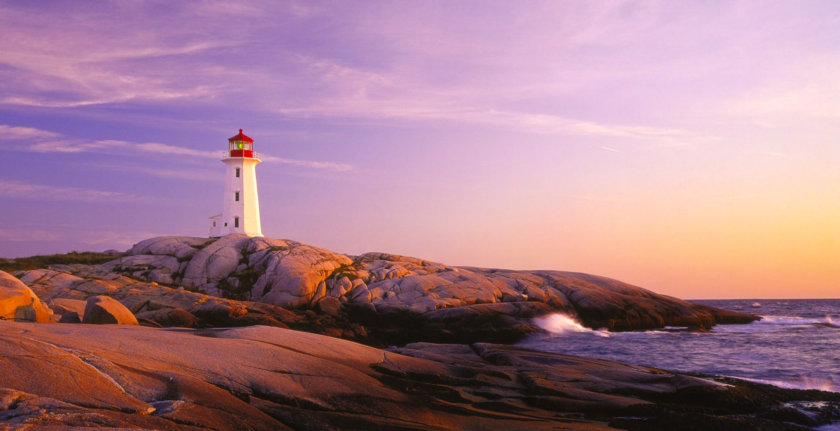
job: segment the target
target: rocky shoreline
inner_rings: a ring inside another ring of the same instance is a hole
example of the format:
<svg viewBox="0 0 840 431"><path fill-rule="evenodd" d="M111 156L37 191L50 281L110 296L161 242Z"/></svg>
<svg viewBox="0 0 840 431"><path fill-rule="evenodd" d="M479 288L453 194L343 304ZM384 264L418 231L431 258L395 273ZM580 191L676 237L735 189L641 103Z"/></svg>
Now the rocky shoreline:
<svg viewBox="0 0 840 431"><path fill-rule="evenodd" d="M55 299L83 301L94 294L115 297L148 325L194 327L238 326L260 324L301 329L381 346L417 342L514 342L540 330L531 318L555 312L568 314L591 328L606 328L613 331L650 329L673 325L705 330L718 323L748 323L760 317L698 305L604 277L560 271L530 271L453 267L420 259L381 253L349 256L292 241L231 235L217 239L178 237L157 237L137 243L126 255L102 265L61 265L13 273L49 304Z"/></svg>
<svg viewBox="0 0 840 431"><path fill-rule="evenodd" d="M173 430L283 430L354 430L569 429L707 429L801 429L839 418L840 394L781 389L732 380L726 382L615 362L546 353L500 344L441 344L419 343L382 350L331 337L273 327L258 326L222 329L166 329L127 325L40 324L0 321L0 414L0 423L9 429L107 427Z"/></svg>
<svg viewBox="0 0 840 431"><path fill-rule="evenodd" d="M382 253L348 256L291 241L233 235L217 239L162 237L140 242L124 255L102 265L62 265L0 274L0 370L0 423L15 429L80 426L173 429L691 429L713 426L723 429L800 429L840 419L840 394L782 389L736 380L724 381L614 362L534 351L508 345L540 330L532 318L558 312L574 317L589 327L625 331L678 325L700 331L720 323L749 323L759 317L694 304L603 277L556 271L519 271L457 267Z"/></svg>

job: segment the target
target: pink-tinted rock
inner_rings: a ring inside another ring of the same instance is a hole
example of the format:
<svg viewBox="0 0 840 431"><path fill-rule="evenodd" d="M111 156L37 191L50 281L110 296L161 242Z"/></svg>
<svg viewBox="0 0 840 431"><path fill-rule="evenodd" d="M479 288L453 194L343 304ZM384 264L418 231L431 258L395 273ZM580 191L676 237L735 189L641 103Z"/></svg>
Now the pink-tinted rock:
<svg viewBox="0 0 840 431"><path fill-rule="evenodd" d="M55 298L50 301L50 305L54 312L56 314L60 316L59 323L81 323L86 305L86 301L66 298Z"/></svg>
<svg viewBox="0 0 840 431"><path fill-rule="evenodd" d="M26 271L19 274L45 302L55 297L85 299L94 294L114 297L135 313L180 307L198 318L197 326L237 326L248 324L294 325L290 320L263 313L230 313L240 309L254 310L255 302L293 309L297 314L315 311L330 319L312 318L301 327L332 333L364 335L370 342L384 345L417 341L511 341L539 329L529 321L536 310L546 313L563 312L590 327L614 330L635 330L671 326L707 328L717 323L746 323L760 318L698 305L607 278L587 274L555 271L525 271L449 266L416 258L383 253L349 256L289 240L230 235L217 239L174 237L151 238L136 245L127 257L88 270L77 266L60 269ZM153 282L194 290L177 293ZM404 321L419 330L394 331ZM492 304L517 304L513 307L483 307ZM210 302L197 291L217 298ZM399 336L410 332L419 339ZM464 313L447 311L464 307ZM461 321L448 318L460 315ZM129 278L112 271L127 273Z"/></svg>
<svg viewBox="0 0 840 431"><path fill-rule="evenodd" d="M138 325L138 321L132 312L125 307L122 303L108 296L94 296L88 298L82 320L82 323L97 324L115 324Z"/></svg>
<svg viewBox="0 0 840 431"><path fill-rule="evenodd" d="M230 329L167 330L135 326L45 325L0 321L0 422L11 429L91 427L176 430L401 429L409 430L507 429L536 430L683 429L699 429L710 423L721 429L800 429L789 422L810 427L823 424L788 415L781 419L771 416L791 400L809 399L829 421L838 401L836 394L787 390L731 380L727 384L652 368L530 350L512 346L476 343L469 345L417 343L398 348L377 349L344 340L271 327L253 327Z"/></svg>
<svg viewBox="0 0 840 431"><path fill-rule="evenodd" d="M181 308L165 308L167 309L162 309L140 313L135 316L139 319L145 319L154 322L163 327L196 327L198 324L198 319L191 313Z"/></svg>

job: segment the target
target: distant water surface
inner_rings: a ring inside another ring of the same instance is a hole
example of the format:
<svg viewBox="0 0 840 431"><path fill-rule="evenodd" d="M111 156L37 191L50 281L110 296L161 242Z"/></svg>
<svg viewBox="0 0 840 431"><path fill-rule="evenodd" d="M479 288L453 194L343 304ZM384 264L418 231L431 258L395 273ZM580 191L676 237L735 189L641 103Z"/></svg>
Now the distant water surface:
<svg viewBox="0 0 840 431"><path fill-rule="evenodd" d="M538 324L553 333L531 337L519 345L539 350L607 359L677 371L709 374L742 378L789 388L814 389L840 392L840 299L822 300L706 300L693 302L764 316L761 321L743 325L718 325L709 333L680 331L673 327L655 331L611 333L586 329L564 315L554 315L539 320Z"/></svg>

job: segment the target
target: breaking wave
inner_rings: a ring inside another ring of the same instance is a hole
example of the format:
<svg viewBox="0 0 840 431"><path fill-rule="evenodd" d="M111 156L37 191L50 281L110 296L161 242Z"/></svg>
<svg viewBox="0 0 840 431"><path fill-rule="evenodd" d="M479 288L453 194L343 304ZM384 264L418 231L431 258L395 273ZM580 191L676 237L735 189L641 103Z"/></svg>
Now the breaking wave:
<svg viewBox="0 0 840 431"><path fill-rule="evenodd" d="M709 332L691 331L684 328L661 328L654 330L609 333L605 330L594 330L583 326L574 314L552 314L532 321L548 332L525 339L520 344L526 347L552 352L599 358L677 371L736 377L788 388L811 389L840 392L840 338L840 299L821 299L817 300L763 300L761 310L762 320L747 324L717 325ZM705 304L728 309L749 309L753 300L708 300Z"/></svg>
<svg viewBox="0 0 840 431"><path fill-rule="evenodd" d="M816 378L803 376L793 379L767 379L730 376L727 376L757 383L766 384L789 389L796 389L809 390L814 389L823 391L840 392L840 383L834 381L829 378Z"/></svg>
<svg viewBox="0 0 840 431"><path fill-rule="evenodd" d="M592 334L603 337L609 337L612 335L605 329L595 330L588 328L584 326L571 316L559 313L555 313L544 317L534 319L535 324L545 330L553 334L584 333Z"/></svg>

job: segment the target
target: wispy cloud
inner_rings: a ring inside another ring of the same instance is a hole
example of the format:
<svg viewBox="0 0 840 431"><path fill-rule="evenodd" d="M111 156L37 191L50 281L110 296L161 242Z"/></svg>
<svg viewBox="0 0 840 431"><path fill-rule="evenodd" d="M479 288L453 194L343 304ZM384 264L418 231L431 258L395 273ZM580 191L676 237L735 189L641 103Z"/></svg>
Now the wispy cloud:
<svg viewBox="0 0 840 431"><path fill-rule="evenodd" d="M142 164L111 162L96 162L89 165L98 169L114 171L122 173L127 172L138 172L147 175L158 177L194 181L216 182L221 181L218 172L210 169L204 169L188 168L181 166L170 168L146 164Z"/></svg>
<svg viewBox="0 0 840 431"><path fill-rule="evenodd" d="M10 8L0 22L9 32L32 36L14 39L20 43L0 43L4 55L0 62L12 68L10 79L0 103L50 107L77 107L104 103L194 101L218 107L245 102L250 108L296 118L353 118L366 120L464 123L534 134L622 137L652 139L667 143L696 139L695 133L651 124L628 124L559 114L550 109L533 111L502 108L509 102L516 102L524 97L560 97L569 89L599 78L605 72L570 73L567 60L543 55L547 44L560 50L606 42L619 43L614 36L620 33L625 44L636 31L648 29L662 16L657 7L638 8L628 20L624 6L573 7L581 20L569 20L560 8L544 4L532 11L515 11L520 21L546 24L553 19L561 19L564 31L549 32L508 27L520 37L499 36L508 32L482 28L467 29L442 23L433 15L425 18L405 15L403 8L386 7L372 15L350 7L339 12L301 2L278 5L253 2L234 7L221 2L207 2L195 7L175 7L163 18L155 8L138 4L122 7L106 4L103 8L122 18L120 26L101 25L101 15L74 9L73 20L67 21L61 13L45 14L28 8ZM283 29L263 27L252 18L268 14L291 27L348 13L359 20L364 31L339 25L325 36L341 46L363 43L370 39L389 42L370 47L378 61L353 61L346 57L284 42ZM268 157L264 160L317 169L350 170L347 164ZM230 26L239 19L249 24L222 35L183 17L198 13L203 21ZM78 151L90 142L70 145L63 141L40 145L46 151ZM276 42L272 48L254 52L253 39L267 37ZM492 56L485 55L487 43L502 48ZM63 29L62 38L45 31L58 25ZM434 65L447 64L444 80ZM154 152L153 143L136 150ZM145 30L141 32L125 31L133 28ZM247 72L240 66L247 62Z"/></svg>
<svg viewBox="0 0 840 431"><path fill-rule="evenodd" d="M105 245L109 247L121 247L126 249L140 241L153 237L164 235L168 233L154 232L133 232L129 231L125 232L109 231L84 231L67 235L67 239L86 245L97 246Z"/></svg>
<svg viewBox="0 0 840 431"><path fill-rule="evenodd" d="M114 143L119 146L142 152L173 155L181 155L205 158L219 158L223 151L212 151L200 150L179 146L153 142L141 143L136 143L124 141L111 141L100 141L105 142Z"/></svg>
<svg viewBox="0 0 840 431"><path fill-rule="evenodd" d="M329 170L339 172L348 172L354 170L353 165L343 163L325 162L292 159L270 156L266 155L262 155L262 159L269 162L274 162L307 168Z"/></svg>
<svg viewBox="0 0 840 431"><path fill-rule="evenodd" d="M100 141L103 142L113 142L118 145L144 152L167 154L174 154L216 159L218 159L226 154L224 151L205 151L158 143L133 143L122 141ZM330 170L340 172L347 172L353 170L353 166L349 164L330 162L312 161L286 158L273 156L262 153L257 153L262 160L268 162L273 162L314 169Z"/></svg>
<svg viewBox="0 0 840 431"><path fill-rule="evenodd" d="M58 242L71 244L72 248L79 250L83 247L96 246L100 249L108 247L123 250L145 239L166 234L161 232L125 232L94 230L81 230L74 227L66 227L58 226L51 230L43 229L28 229L18 230L0 229L0 240L11 242Z"/></svg>
<svg viewBox="0 0 840 431"><path fill-rule="evenodd" d="M280 113L287 116L307 118L316 117L342 117L376 119L400 119L424 122L449 122L459 124L469 124L509 130L524 133L546 135L575 136L613 137L648 140L664 146L676 146L718 139L716 137L678 128L643 125L614 124L603 122L577 119L553 114L512 111L454 105L448 102L430 100L404 101L346 100L341 102L295 109L281 109Z"/></svg>
<svg viewBox="0 0 840 431"><path fill-rule="evenodd" d="M86 141L78 139L68 139L51 139L39 142L35 142L27 147L29 151L45 153L77 153L126 146L122 143L117 141Z"/></svg>
<svg viewBox="0 0 840 431"><path fill-rule="evenodd" d="M612 147L606 146L601 146L600 149L611 152L615 152L617 153L621 152L620 150Z"/></svg>
<svg viewBox="0 0 840 431"><path fill-rule="evenodd" d="M534 113L509 112L490 110L491 111L469 113L465 118L478 122L484 122L490 124L500 124L512 128L542 134L575 135L588 136L605 136L631 138L642 138L659 140L665 142L683 139L685 140L701 138L694 133L686 130L671 128L633 125L611 124L601 122L576 119L557 115Z"/></svg>
<svg viewBox="0 0 840 431"><path fill-rule="evenodd" d="M840 91L840 78L835 71L840 67L840 61L819 59L819 61L809 61L811 68L797 72L792 76L750 91L745 94L726 102L723 108L725 113L742 118L752 118L757 123L771 118L776 122L785 122L798 121L804 118L833 121L840 121L840 100L836 96Z"/></svg>
<svg viewBox="0 0 840 431"><path fill-rule="evenodd" d="M60 136L60 134L35 128L4 125L0 124L0 139L14 141L27 140L52 139Z"/></svg>
<svg viewBox="0 0 840 431"><path fill-rule="evenodd" d="M103 1L96 10L77 8L73 5L53 5L48 11L23 5L4 4L0 16L0 29L6 37L0 38L0 48L2 52L0 77L4 82L0 104L63 108L132 101L166 101L192 99L210 99L224 82L200 79L182 80L184 68L172 66L172 58L193 59L192 72L207 63L198 60L202 54L222 51L237 44L228 31L224 37L209 29L191 29L177 24L180 16L160 15L155 8L142 5L120 5ZM122 16L117 25L101 18L108 13ZM228 8L228 18L234 18L232 8Z"/></svg>
<svg viewBox="0 0 840 431"><path fill-rule="evenodd" d="M18 199L69 202L123 202L146 203L151 202L152 198L119 192L81 188L33 184L19 181L0 180L0 197Z"/></svg>
<svg viewBox="0 0 840 431"><path fill-rule="evenodd" d="M201 158L218 159L224 156L224 151L212 151L200 150L179 146L153 142L140 143L121 140L87 140L70 138L54 132L34 128L0 125L0 142L5 141L14 142L24 138L30 141L27 146L21 147L15 145L14 150L20 150L45 153L78 153L104 150L128 152L135 152L172 155L182 155ZM285 164L312 169L327 170L339 172L348 172L354 169L353 165L344 163L295 159L279 157L260 153L262 161ZM172 177L180 177L175 175L166 175Z"/></svg>

